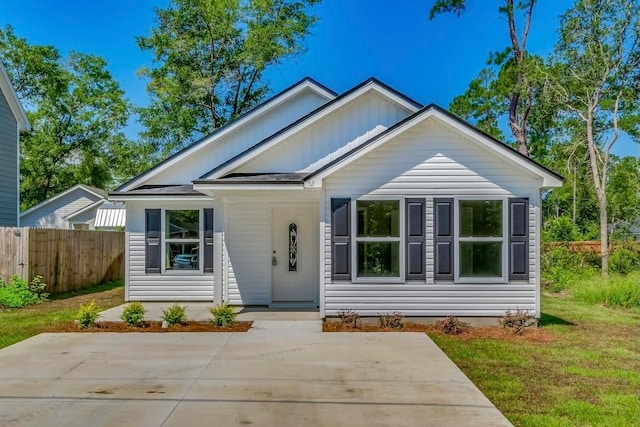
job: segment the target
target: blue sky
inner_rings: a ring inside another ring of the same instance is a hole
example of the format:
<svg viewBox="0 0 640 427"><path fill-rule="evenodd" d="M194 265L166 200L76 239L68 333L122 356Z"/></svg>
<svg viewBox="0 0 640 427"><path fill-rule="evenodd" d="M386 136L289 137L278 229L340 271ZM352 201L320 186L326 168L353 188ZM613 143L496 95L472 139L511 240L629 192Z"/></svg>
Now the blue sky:
<svg viewBox="0 0 640 427"><path fill-rule="evenodd" d="M305 42L307 52L268 72L266 76L274 93L307 75L340 93L374 75L391 86L424 104L433 102L447 108L454 97L464 92L470 82L485 64L489 52L500 50L507 45L507 23L496 13L501 0L469 1L469 7L462 17L442 15L431 22L428 18L429 10L434 0L325 0L311 11L321 19ZM19 36L27 38L31 44L52 44L64 53L73 50L100 55L106 58L111 72L120 83L130 101L137 105L144 105L147 101L145 82L136 76L137 69L151 64L151 56L138 50L135 40L136 36L148 34L154 24L154 7L164 7L168 0L131 1L123 0L90 1L84 0L23 0L0 2L0 25L11 24ZM560 16L571 4L570 0L540 1L535 11L528 47L530 51L544 56L553 49ZM620 155L638 155L638 146L627 139L617 143L614 152ZM133 123L126 132L134 138L137 126Z"/></svg>

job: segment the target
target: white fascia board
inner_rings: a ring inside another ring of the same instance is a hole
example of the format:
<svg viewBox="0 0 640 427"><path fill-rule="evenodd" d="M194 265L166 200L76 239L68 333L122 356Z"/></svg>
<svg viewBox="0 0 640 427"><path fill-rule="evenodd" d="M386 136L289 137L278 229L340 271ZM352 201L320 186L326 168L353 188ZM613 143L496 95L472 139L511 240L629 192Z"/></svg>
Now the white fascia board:
<svg viewBox="0 0 640 427"><path fill-rule="evenodd" d="M400 105L414 113L420 109L392 92L372 81L330 106L310 116L288 130L262 146L244 156L237 159L228 165L212 174L203 176L204 179L213 179L220 178L243 166L290 137L328 116L328 115L372 91L374 91Z"/></svg>
<svg viewBox="0 0 640 427"><path fill-rule="evenodd" d="M208 201L213 200L213 198L205 195L199 196L182 196L178 195L170 196L152 195L154 196L136 195L109 195L107 200L125 202L130 201Z"/></svg>
<svg viewBox="0 0 640 427"><path fill-rule="evenodd" d="M495 142L478 132L476 132L453 119L441 113L435 109L431 109L419 114L405 123L352 155L347 157L318 174L310 176L309 179L305 179L305 186L310 188L317 187L322 187L322 183L323 179L376 149L383 144L431 117L433 117L448 125L460 133L472 142L482 146L516 164L528 172L533 177L541 180L541 184L542 188L561 187L562 181L550 173L521 157L516 153L511 151L508 147L501 149L497 147Z"/></svg>
<svg viewBox="0 0 640 427"><path fill-rule="evenodd" d="M298 184L194 184L194 190L201 191L257 191L292 190L303 190L304 188L303 182Z"/></svg>
<svg viewBox="0 0 640 427"><path fill-rule="evenodd" d="M0 61L0 89L4 95L17 122L19 131L31 131L31 126L21 102L11 83L8 74Z"/></svg>
<svg viewBox="0 0 640 427"><path fill-rule="evenodd" d="M26 215L41 208L58 199L70 193L80 189L96 196L104 200L105 196L100 194L93 191L81 184L78 184L50 198L45 200L34 206L21 213L20 216Z"/></svg>
<svg viewBox="0 0 640 427"><path fill-rule="evenodd" d="M305 90L310 90L324 97L329 101L337 96L308 80L304 82L292 88L288 91L275 98L253 111L241 117L219 132L214 131L214 134L197 144L187 148L182 152L155 168L153 168L147 173L129 182L120 188L120 191L128 191L142 185L150 179L181 161L184 157L197 152L212 143L251 121L265 114L283 103L287 102L298 94Z"/></svg>

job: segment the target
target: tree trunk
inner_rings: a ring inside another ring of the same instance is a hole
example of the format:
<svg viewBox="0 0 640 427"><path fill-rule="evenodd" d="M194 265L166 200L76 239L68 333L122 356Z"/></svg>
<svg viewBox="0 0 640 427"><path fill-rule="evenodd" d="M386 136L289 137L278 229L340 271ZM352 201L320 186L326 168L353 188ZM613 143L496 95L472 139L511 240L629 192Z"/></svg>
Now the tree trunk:
<svg viewBox="0 0 640 427"><path fill-rule="evenodd" d="M609 258L608 241L607 218L606 193L605 189L607 168L606 162L601 167L601 172L598 166L598 161L595 143L593 135L593 108L589 108L586 119L587 142L588 148L588 155L597 198L599 206L600 234L601 248L601 259L602 265L601 270L601 274L604 278L608 276L608 264Z"/></svg>
<svg viewBox="0 0 640 427"><path fill-rule="evenodd" d="M577 214L577 168L574 168L573 187L573 198L572 221L574 225L576 224Z"/></svg>

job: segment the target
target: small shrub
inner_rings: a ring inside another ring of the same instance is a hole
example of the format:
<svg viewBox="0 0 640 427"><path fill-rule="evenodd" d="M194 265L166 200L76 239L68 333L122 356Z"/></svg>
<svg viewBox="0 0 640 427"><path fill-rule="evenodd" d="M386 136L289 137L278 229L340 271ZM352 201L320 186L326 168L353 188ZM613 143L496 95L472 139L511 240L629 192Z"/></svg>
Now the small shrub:
<svg viewBox="0 0 640 427"><path fill-rule="evenodd" d="M162 319L166 322L168 326L173 326L186 323L186 312L185 314L186 307L181 306L177 303L175 303L167 309L163 310L163 314Z"/></svg>
<svg viewBox="0 0 640 427"><path fill-rule="evenodd" d="M499 321L502 327L511 330L512 333L516 335L522 335L527 327L534 326L536 323L536 319L528 310L516 309L515 311L507 310L503 316L501 317Z"/></svg>
<svg viewBox="0 0 640 427"><path fill-rule="evenodd" d="M128 304L122 312L121 319L125 321L129 326L134 326L138 327L140 326L144 326L144 319L146 311L142 303L136 301Z"/></svg>
<svg viewBox="0 0 640 427"><path fill-rule="evenodd" d="M350 327L355 329L359 328L360 316L357 311L350 309L342 309L337 311L337 314L340 319L341 325Z"/></svg>
<svg viewBox="0 0 640 427"><path fill-rule="evenodd" d="M634 271L640 270L640 256L637 250L631 246L625 246L615 249L610 255L609 262L610 271L618 274L626 275Z"/></svg>
<svg viewBox="0 0 640 427"><path fill-rule="evenodd" d="M76 316L79 322L79 327L83 329L93 327L96 325L96 322L100 315L101 307L97 306L94 299L87 305L80 304L80 306Z"/></svg>
<svg viewBox="0 0 640 427"><path fill-rule="evenodd" d="M382 328L403 329L403 322L402 324L404 318L402 314L397 311L393 311L395 312L379 314L378 318L380 327Z"/></svg>
<svg viewBox="0 0 640 427"><path fill-rule="evenodd" d="M237 314L233 308L226 303L218 305L214 307L210 307L209 310L212 315L211 323L216 325L220 327L225 327L235 320Z"/></svg>
<svg viewBox="0 0 640 427"><path fill-rule="evenodd" d="M43 292L47 285L41 282L42 276L35 276L30 283L16 274L10 277L9 283L5 283L0 280L0 307L13 308L20 308L34 304L38 304L47 299L48 294Z"/></svg>
<svg viewBox="0 0 640 427"><path fill-rule="evenodd" d="M454 315L451 315L446 318L437 322L435 325L435 329L448 335L458 335L464 333L470 329L470 325L467 323L460 320Z"/></svg>

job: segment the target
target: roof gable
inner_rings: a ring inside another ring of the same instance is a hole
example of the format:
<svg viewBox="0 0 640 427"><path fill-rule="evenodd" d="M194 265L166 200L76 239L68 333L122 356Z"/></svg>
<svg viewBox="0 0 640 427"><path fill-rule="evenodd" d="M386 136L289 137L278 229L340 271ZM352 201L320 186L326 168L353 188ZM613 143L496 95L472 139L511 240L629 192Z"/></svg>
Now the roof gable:
<svg viewBox="0 0 640 427"><path fill-rule="evenodd" d="M78 199L82 193L88 193L100 199L105 199L107 194L106 192L98 188L81 184L79 184L53 196L26 210L19 215L22 217L28 215L47 206L52 203L58 200L75 192L79 193L78 194Z"/></svg>
<svg viewBox="0 0 640 427"><path fill-rule="evenodd" d="M378 80L374 78L369 78L353 88L280 130L216 167L200 177L200 179L216 179L231 173L259 156L266 151L276 146L288 138L326 117L330 114L348 105L354 101L374 91L384 98L406 109L411 113L418 111L422 105Z"/></svg>
<svg viewBox="0 0 640 427"><path fill-rule="evenodd" d="M534 174L542 179L542 187L556 187L561 185L563 180L561 176L530 158L525 156L450 112L434 104L431 104L362 144L315 171L304 177L307 186L321 186L322 179L334 173L392 139L427 119L434 118L446 124L506 160L511 165L517 165ZM308 184L313 181L313 185Z"/></svg>
<svg viewBox="0 0 640 427"><path fill-rule="evenodd" d="M0 90L6 99L12 112L14 117L18 124L20 131L29 131L32 129L24 109L11 83L8 74L0 61Z"/></svg>
<svg viewBox="0 0 640 427"><path fill-rule="evenodd" d="M309 77L305 77L247 112L238 118L219 128L210 134L193 143L169 157L143 173L117 188L116 191L128 191L148 183L154 177L159 175L178 164L193 154L201 152L204 148L216 143L236 130L241 128L245 125L282 105L292 100L300 94L309 91L324 99L323 103L334 99L337 94L328 88ZM176 182L164 184L181 184Z"/></svg>

